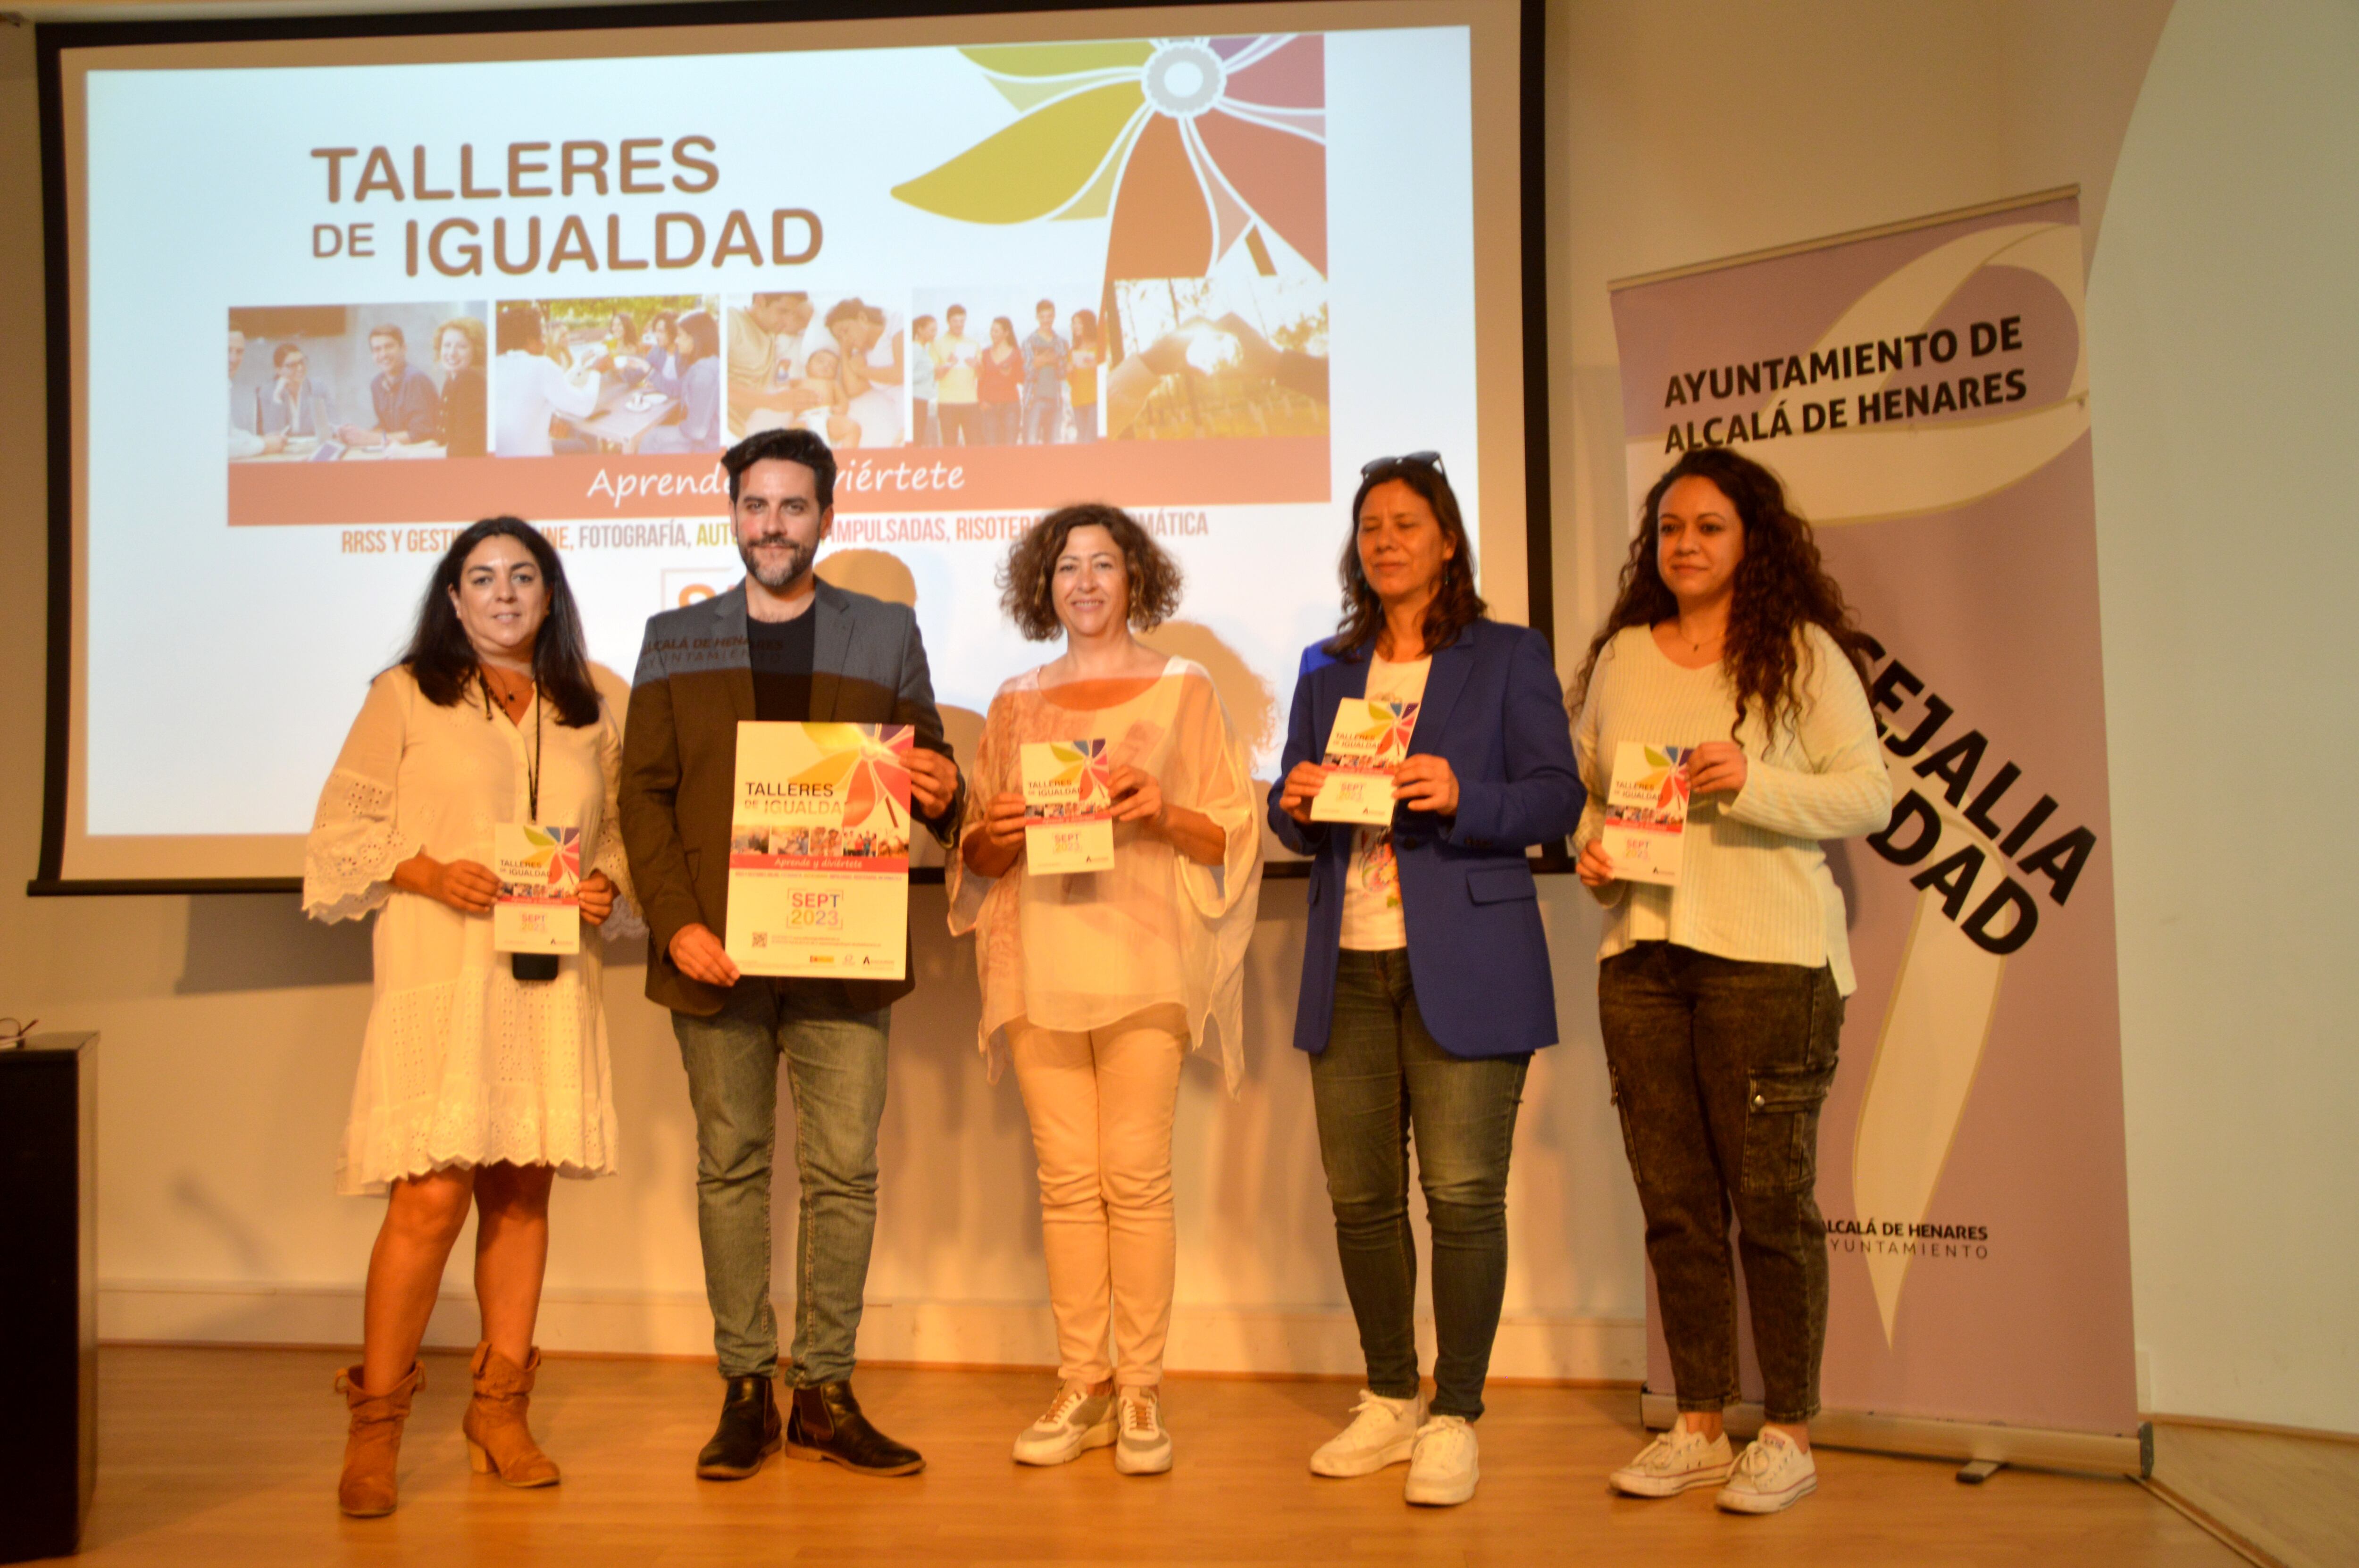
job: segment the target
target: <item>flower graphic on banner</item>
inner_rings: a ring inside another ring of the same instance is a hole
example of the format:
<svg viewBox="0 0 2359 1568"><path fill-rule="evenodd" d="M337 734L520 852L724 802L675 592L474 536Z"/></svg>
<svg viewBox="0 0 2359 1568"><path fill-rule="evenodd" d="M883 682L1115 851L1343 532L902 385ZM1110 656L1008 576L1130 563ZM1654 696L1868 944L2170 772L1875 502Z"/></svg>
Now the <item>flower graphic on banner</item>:
<svg viewBox="0 0 2359 1568"><path fill-rule="evenodd" d="M580 880L581 829L577 827L552 827L526 823L521 829L532 851L524 863L546 872L546 886L564 889Z"/></svg>
<svg viewBox="0 0 2359 1568"><path fill-rule="evenodd" d="M1386 761L1397 761L1405 757L1412 738L1419 704L1414 702L1394 703L1369 698L1366 703L1371 725L1358 732L1358 738L1371 743L1380 758Z"/></svg>
<svg viewBox="0 0 2359 1568"><path fill-rule="evenodd" d="M1323 276L1327 262L1322 39L1313 34L984 46L962 49L1020 117L940 167L892 189L894 197L922 211L966 222L995 224L1110 218L1106 279L1201 276L1242 241L1263 273L1272 270L1261 231L1278 236Z"/></svg>
<svg viewBox="0 0 2359 1568"><path fill-rule="evenodd" d="M1052 782L1057 784L1075 784L1078 790L1078 802L1082 811L1103 811L1110 801L1110 761L1106 755L1107 742L1103 737L1070 741L1050 742L1051 755L1063 765Z"/></svg>
<svg viewBox="0 0 2359 1568"><path fill-rule="evenodd" d="M1656 809L1668 811L1675 801L1683 811L1690 799L1690 784L1685 760L1691 748L1645 746L1643 750L1649 771L1638 782L1641 788L1658 791Z"/></svg>
<svg viewBox="0 0 2359 1568"><path fill-rule="evenodd" d="M910 787L908 762L915 733L910 726L877 726L831 723L807 725L807 734L823 754L789 782L845 789L842 827L860 827L877 809L885 809L888 824L896 829L905 827Z"/></svg>

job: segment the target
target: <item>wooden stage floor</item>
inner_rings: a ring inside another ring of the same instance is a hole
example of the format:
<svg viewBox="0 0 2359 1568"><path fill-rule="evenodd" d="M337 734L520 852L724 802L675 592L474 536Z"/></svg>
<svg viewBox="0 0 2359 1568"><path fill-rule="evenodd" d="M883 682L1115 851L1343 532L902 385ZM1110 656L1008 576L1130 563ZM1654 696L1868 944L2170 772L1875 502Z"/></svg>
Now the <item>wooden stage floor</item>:
<svg viewBox="0 0 2359 1568"><path fill-rule="evenodd" d="M1046 1373L888 1368L864 1369L857 1390L885 1430L926 1452L929 1468L915 1479L878 1480L781 1458L745 1483L698 1482L690 1465L718 1411L720 1385L707 1364L573 1357L547 1362L534 1406L535 1428L567 1476L561 1487L518 1492L469 1473L457 1429L468 1383L462 1357L433 1354L404 1448L402 1509L386 1520L344 1520L332 1505L343 1428L332 1351L112 1346L102 1352L101 1476L81 1563L180 1565L375 1563L603 1565L959 1563L1527 1564L1559 1562L1864 1564L2235 1564L2237 1556L2129 1481L2005 1470L1979 1488L1956 1485L1951 1465L1821 1450L1820 1492L1787 1514L1763 1519L1722 1516L1703 1491L1657 1503L1609 1497L1601 1476L1641 1445L1634 1395L1622 1391L1497 1387L1482 1426L1484 1478L1475 1500L1453 1510L1411 1509L1400 1501L1401 1468L1352 1482L1312 1478L1304 1461L1345 1414L1354 1391L1346 1382L1174 1379L1167 1393L1179 1464L1164 1477L1119 1477L1105 1450L1057 1470L1019 1469L1007 1458L1011 1439L1053 1390Z"/></svg>

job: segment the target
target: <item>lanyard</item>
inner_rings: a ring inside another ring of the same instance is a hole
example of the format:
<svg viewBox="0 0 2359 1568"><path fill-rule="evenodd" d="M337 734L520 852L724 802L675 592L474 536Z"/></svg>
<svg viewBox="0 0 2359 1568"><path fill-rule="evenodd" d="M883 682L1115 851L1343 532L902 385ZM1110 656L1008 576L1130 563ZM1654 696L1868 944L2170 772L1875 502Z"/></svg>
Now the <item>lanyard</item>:
<svg viewBox="0 0 2359 1568"><path fill-rule="evenodd" d="M534 696L535 729L533 748L527 754L528 821L538 822L538 800L542 745L541 716L545 705L540 698L536 679ZM479 684L484 693L487 719L495 719L493 697L487 676L479 674Z"/></svg>

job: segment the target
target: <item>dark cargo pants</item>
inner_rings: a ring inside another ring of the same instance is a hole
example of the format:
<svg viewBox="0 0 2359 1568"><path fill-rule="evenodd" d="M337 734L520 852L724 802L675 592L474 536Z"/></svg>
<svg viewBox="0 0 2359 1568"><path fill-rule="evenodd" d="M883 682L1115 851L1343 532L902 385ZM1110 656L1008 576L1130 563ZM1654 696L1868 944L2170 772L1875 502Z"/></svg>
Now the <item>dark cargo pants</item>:
<svg viewBox="0 0 2359 1568"><path fill-rule="evenodd" d="M1768 1421L1800 1424L1817 1413L1829 1292L1825 1226L1813 1195L1820 1112L1835 1069L1843 1005L1829 968L1726 959L1666 942L1646 941L1603 962L1598 989L1602 1029L1627 1152L1646 1220L1646 1235L1681 1411L1718 1411L1739 1398L1734 1281L1727 1230L1734 1211Z"/></svg>

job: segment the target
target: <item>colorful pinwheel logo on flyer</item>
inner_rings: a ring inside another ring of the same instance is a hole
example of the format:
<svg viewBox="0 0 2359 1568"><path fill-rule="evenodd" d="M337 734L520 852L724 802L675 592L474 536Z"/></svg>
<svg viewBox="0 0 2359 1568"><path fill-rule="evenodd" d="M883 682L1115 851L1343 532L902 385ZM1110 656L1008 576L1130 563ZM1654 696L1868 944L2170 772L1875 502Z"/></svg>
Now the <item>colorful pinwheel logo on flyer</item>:
<svg viewBox="0 0 2359 1568"><path fill-rule="evenodd" d="M574 902L581 879L582 828L575 827L526 824L501 824L495 837L495 856L502 902L527 903L560 903Z"/></svg>
<svg viewBox="0 0 2359 1568"><path fill-rule="evenodd" d="M1419 703L1370 699L1348 699L1340 705L1329 740L1323 764L1331 770L1388 773L1406 758L1411 741Z"/></svg>
<svg viewBox="0 0 2359 1568"><path fill-rule="evenodd" d="M1078 822L1105 819L1111 809L1111 764L1103 737L1079 740L1023 743L1020 755L1023 791L1028 820Z"/></svg>
<svg viewBox="0 0 2359 1568"><path fill-rule="evenodd" d="M899 870L906 865L910 827L908 756L915 737L911 727L833 723L741 726L738 795L734 816L730 863L734 870L803 870L817 865L868 871ZM761 751L759 759L745 754L750 747Z"/></svg>
<svg viewBox="0 0 2359 1568"><path fill-rule="evenodd" d="M1690 795L1687 762L1694 748L1623 741L1618 744L1607 806L1617 818L1631 824L1669 827L1684 824Z"/></svg>

